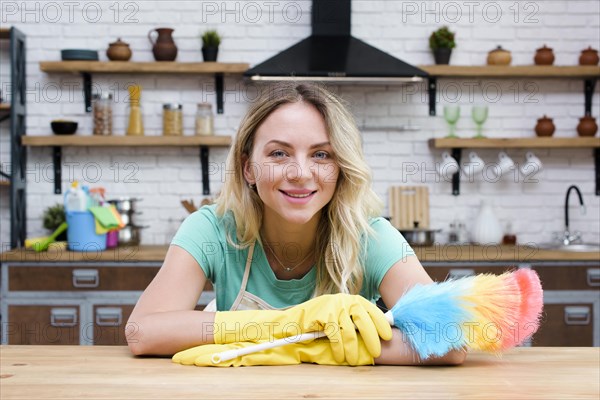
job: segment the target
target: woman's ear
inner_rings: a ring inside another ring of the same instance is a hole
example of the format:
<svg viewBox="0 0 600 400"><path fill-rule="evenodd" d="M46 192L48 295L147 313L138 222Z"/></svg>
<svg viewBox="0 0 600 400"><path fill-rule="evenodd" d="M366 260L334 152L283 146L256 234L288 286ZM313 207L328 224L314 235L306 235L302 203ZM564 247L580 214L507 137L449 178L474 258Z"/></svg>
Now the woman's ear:
<svg viewBox="0 0 600 400"><path fill-rule="evenodd" d="M256 180L256 176L255 171L256 166L251 162L249 157L247 154L243 154L245 155L242 155L242 161L244 177L247 183L250 184L255 184Z"/></svg>

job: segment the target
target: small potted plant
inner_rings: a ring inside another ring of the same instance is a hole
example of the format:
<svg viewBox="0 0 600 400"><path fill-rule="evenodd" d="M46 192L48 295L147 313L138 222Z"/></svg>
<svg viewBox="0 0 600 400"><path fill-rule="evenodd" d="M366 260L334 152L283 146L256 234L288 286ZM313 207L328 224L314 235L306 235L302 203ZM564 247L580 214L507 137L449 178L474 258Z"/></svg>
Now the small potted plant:
<svg viewBox="0 0 600 400"><path fill-rule="evenodd" d="M445 26L431 33L429 40L429 44L434 56L435 62L437 64L449 64L451 53L453 48L457 46L454 40L456 34L449 30L447 26Z"/></svg>
<svg viewBox="0 0 600 400"><path fill-rule="evenodd" d="M216 61L217 59L218 50L221 40L220 36L216 30L207 30L202 36L202 52L204 61Z"/></svg>
<svg viewBox="0 0 600 400"><path fill-rule="evenodd" d="M62 204L57 203L56 205L49 207L44 211L43 216L43 227L49 230L52 234L66 219L64 208ZM67 241L67 235L66 231L59 235L56 239L56 241Z"/></svg>

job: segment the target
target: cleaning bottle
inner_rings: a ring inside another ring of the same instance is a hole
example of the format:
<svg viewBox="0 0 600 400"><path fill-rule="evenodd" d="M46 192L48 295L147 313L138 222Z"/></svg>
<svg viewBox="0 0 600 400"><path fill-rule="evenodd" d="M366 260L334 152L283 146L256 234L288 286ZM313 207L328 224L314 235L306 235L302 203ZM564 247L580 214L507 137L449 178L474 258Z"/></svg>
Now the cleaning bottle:
<svg viewBox="0 0 600 400"><path fill-rule="evenodd" d="M78 181L74 181L71 185L71 188L65 193L64 202L65 212L75 211L87 211L87 204L88 200L85 192L79 185Z"/></svg>

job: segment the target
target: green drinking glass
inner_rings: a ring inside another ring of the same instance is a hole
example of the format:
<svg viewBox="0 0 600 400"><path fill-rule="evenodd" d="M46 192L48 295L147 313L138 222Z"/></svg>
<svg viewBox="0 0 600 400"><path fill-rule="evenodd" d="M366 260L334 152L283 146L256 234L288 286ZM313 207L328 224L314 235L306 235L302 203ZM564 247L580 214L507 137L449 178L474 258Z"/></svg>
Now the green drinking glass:
<svg viewBox="0 0 600 400"><path fill-rule="evenodd" d="M444 108L444 117L445 121L449 124L450 129L449 130L449 134L446 138L456 138L455 130L456 124L460 116L460 105L445 105Z"/></svg>
<svg viewBox="0 0 600 400"><path fill-rule="evenodd" d="M472 111L472 118L477 126L477 134L473 138L484 138L482 131L482 127L487 119L488 115L488 106L473 106Z"/></svg>

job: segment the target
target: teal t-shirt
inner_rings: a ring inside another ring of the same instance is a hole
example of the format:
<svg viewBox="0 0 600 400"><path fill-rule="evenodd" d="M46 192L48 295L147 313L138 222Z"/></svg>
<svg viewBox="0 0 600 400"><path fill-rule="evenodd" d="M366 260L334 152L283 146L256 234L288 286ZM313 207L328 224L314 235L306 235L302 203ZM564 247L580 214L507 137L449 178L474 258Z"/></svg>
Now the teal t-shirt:
<svg viewBox="0 0 600 400"><path fill-rule="evenodd" d="M216 214L215 205L203 207L185 219L171 243L184 249L197 261L207 277L213 284L217 302L217 311L229 310L240 290L249 248L238 250L227 242L227 233L236 241L235 225L232 213L227 213L221 217ZM380 297L378 288L385 274L396 262L407 256L414 255L414 251L399 232L385 218L374 218L369 222L376 234L369 236L364 264L365 272L361 295L372 301L377 301ZM262 299L272 306L278 308L288 307L307 301L312 297L316 283L316 268L312 269L300 279L282 280L277 278L269 265L264 251L260 243L256 241L250 273L246 290Z"/></svg>

